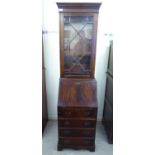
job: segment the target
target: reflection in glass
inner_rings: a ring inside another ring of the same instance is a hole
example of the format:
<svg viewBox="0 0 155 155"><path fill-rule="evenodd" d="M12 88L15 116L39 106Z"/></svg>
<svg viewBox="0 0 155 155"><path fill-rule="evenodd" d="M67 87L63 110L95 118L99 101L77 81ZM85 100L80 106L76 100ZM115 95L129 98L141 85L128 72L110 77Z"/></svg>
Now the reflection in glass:
<svg viewBox="0 0 155 155"><path fill-rule="evenodd" d="M91 16L65 16L64 19L64 54L65 56L64 61L65 65L64 70L65 74L70 75L89 75L90 73L90 57L92 50L92 41L93 21L93 17Z"/></svg>

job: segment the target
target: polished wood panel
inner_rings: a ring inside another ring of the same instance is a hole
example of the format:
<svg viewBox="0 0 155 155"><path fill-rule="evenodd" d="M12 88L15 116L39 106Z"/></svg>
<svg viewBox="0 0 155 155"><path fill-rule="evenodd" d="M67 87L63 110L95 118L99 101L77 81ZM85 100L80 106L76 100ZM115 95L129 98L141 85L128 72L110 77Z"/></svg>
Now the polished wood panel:
<svg viewBox="0 0 155 155"><path fill-rule="evenodd" d="M61 78L60 81L60 87L58 107L60 105L64 107L66 106L69 107L76 107L74 106L83 107L88 107L86 108L96 107L97 94L95 93L97 92L96 87L96 80L94 79L73 79ZM76 113L80 110L77 109L74 109Z"/></svg>
<svg viewBox="0 0 155 155"><path fill-rule="evenodd" d="M57 4L59 8L59 9L63 9L64 10L59 10L61 13L61 11L64 12L68 11L71 12L75 12L79 11L79 12L81 11L82 13L85 9L86 12L94 12L95 9L97 13L99 9L99 8L101 4L102 3L60 3L58 2Z"/></svg>

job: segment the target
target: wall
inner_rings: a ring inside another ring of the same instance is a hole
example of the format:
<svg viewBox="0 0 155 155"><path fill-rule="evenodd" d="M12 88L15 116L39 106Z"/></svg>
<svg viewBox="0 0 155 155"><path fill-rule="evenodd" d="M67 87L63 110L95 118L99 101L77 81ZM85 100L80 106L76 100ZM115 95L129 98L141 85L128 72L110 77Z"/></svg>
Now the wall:
<svg viewBox="0 0 155 155"><path fill-rule="evenodd" d="M58 93L59 79L60 75L59 52L59 23L58 19L59 19L58 9L56 3L59 1L43 0L43 32L44 52L45 56L46 78L47 95L48 107L48 115L49 119L57 119L57 109ZM105 86L106 78L106 71L108 59L109 41L108 37L104 34L108 34L111 33L112 29L112 25L110 18L112 14L111 13L111 9L110 1L106 0L102 4L100 9L99 18L98 28L97 41L96 58L95 79L96 77L98 88L97 86L98 96L98 120L101 120L103 111L104 101ZM81 2L95 2L93 1L88 1L84 0ZM61 2L65 2L63 1L61 0ZM81 1L77 1L75 2L79 2Z"/></svg>

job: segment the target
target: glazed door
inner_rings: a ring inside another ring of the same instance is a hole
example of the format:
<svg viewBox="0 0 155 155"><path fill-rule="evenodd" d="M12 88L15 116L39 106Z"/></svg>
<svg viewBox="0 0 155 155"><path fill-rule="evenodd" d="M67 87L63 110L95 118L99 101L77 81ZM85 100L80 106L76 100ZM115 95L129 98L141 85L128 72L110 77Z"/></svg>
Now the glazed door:
<svg viewBox="0 0 155 155"><path fill-rule="evenodd" d="M96 36L94 21L95 20L94 15L90 13L85 15L84 15L77 13L72 14L68 13L64 13L62 16L62 34L64 34L60 37L64 38L61 41L63 46L61 46L61 61L62 73L63 77L91 77L94 64L95 63L94 56L95 50L94 52L96 39L95 34Z"/></svg>

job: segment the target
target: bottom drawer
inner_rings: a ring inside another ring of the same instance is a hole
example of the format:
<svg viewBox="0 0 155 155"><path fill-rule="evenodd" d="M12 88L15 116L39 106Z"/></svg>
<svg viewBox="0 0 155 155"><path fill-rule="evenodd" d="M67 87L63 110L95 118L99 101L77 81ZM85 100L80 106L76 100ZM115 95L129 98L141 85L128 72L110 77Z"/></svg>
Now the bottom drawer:
<svg viewBox="0 0 155 155"><path fill-rule="evenodd" d="M78 145L76 146L80 145L87 146L96 144L95 143L95 142L94 138L60 138L59 140L59 144L64 145L68 145L72 146L73 145Z"/></svg>

